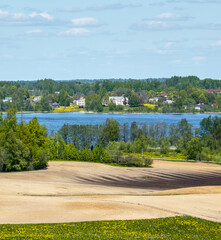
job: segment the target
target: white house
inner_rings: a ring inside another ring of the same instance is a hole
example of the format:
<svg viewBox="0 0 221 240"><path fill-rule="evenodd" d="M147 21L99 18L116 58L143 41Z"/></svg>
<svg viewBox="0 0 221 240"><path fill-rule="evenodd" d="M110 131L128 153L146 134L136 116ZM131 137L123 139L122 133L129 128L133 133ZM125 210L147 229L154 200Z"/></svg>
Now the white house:
<svg viewBox="0 0 221 240"><path fill-rule="evenodd" d="M164 101L165 104L169 104L170 105L174 103L174 101L172 100L168 100Z"/></svg>
<svg viewBox="0 0 221 240"><path fill-rule="evenodd" d="M4 104L6 102L12 102L12 97L5 97L5 99L3 99Z"/></svg>
<svg viewBox="0 0 221 240"><path fill-rule="evenodd" d="M158 97L153 97L155 98L150 98L149 101L151 103L157 103L159 99Z"/></svg>
<svg viewBox="0 0 221 240"><path fill-rule="evenodd" d="M33 102L39 102L41 100L42 96L37 96L33 98Z"/></svg>
<svg viewBox="0 0 221 240"><path fill-rule="evenodd" d="M84 107L85 105L85 98L79 98L81 99L75 100L74 99L73 104L79 106L80 107Z"/></svg>
<svg viewBox="0 0 221 240"><path fill-rule="evenodd" d="M197 110L201 110L201 108L205 107L205 104L201 103L200 103L196 105L195 109Z"/></svg>
<svg viewBox="0 0 221 240"><path fill-rule="evenodd" d="M123 96L118 97L116 96L111 96L113 97L109 97L109 102L112 102L116 104L117 105L128 105L128 98Z"/></svg>

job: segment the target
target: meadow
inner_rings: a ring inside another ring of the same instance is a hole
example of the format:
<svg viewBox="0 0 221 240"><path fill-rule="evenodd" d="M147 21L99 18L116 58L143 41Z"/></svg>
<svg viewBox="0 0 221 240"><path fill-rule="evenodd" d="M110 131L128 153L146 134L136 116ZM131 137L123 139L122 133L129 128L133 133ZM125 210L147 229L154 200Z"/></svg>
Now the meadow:
<svg viewBox="0 0 221 240"><path fill-rule="evenodd" d="M117 221L109 221L87 222L74 223L52 224L8 225L0 225L0 233L1 231L0 239L39 239L54 239L52 240L61 239L134 239L206 239L221 239L221 223L212 222L205 220L185 216L183 217L178 217L143 220Z"/></svg>

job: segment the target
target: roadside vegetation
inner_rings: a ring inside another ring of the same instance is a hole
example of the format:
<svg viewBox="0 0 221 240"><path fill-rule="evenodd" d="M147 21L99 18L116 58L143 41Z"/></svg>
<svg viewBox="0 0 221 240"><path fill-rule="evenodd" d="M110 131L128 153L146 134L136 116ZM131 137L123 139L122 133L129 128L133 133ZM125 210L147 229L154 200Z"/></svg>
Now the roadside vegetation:
<svg viewBox="0 0 221 240"><path fill-rule="evenodd" d="M1 231L0 239L11 239L15 240L20 239L54 239L52 240L61 239L110 239L132 239L130 240L139 239L209 239L218 240L221 236L221 224L217 223L190 217L173 217L171 218L165 218L146 220L109 221L73 223L53 224L39 224L21 225L23 224L15 225L0 225L0 233Z"/></svg>

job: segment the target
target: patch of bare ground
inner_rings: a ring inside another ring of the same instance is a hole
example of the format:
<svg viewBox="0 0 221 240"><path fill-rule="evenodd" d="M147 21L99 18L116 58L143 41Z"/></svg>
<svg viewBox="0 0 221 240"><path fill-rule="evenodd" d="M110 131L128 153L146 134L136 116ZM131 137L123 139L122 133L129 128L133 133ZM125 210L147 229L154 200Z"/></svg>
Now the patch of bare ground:
<svg viewBox="0 0 221 240"><path fill-rule="evenodd" d="M215 221L221 222L221 166L217 165L199 163L171 162L157 161L156 159L152 168L131 168L115 167L103 164L74 162L50 162L48 169L44 170L29 172L11 173L0 173L0 224L9 223L46 223L88 221L100 220L142 219L175 216L178 215L189 215Z"/></svg>

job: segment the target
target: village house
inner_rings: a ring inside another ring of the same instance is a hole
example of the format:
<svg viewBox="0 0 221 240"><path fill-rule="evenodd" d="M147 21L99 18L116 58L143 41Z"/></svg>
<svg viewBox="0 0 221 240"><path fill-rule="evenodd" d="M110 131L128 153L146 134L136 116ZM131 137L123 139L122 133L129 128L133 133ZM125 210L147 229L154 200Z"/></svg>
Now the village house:
<svg viewBox="0 0 221 240"><path fill-rule="evenodd" d="M117 105L128 105L128 98L123 96L118 97L116 96L112 96L110 97L109 98L109 102L112 102L116 104Z"/></svg>
<svg viewBox="0 0 221 240"><path fill-rule="evenodd" d="M33 98L32 101L35 102L39 102L41 100L42 96L37 96Z"/></svg>
<svg viewBox="0 0 221 240"><path fill-rule="evenodd" d="M58 108L59 108L59 103L55 103L57 102L53 103L50 103L50 105L51 105L53 109Z"/></svg>
<svg viewBox="0 0 221 240"><path fill-rule="evenodd" d="M221 89L207 89L208 92L215 93L216 92L221 93Z"/></svg>
<svg viewBox="0 0 221 240"><path fill-rule="evenodd" d="M163 97L166 98L170 97L169 96L169 95L165 93L164 93L160 95Z"/></svg>
<svg viewBox="0 0 221 240"><path fill-rule="evenodd" d="M201 108L205 107L205 104L204 103L200 103L196 105L195 110L201 110Z"/></svg>
<svg viewBox="0 0 221 240"><path fill-rule="evenodd" d="M151 98L147 101L149 101L149 103L156 103L160 100L159 99L158 97L153 97L155 98Z"/></svg>
<svg viewBox="0 0 221 240"><path fill-rule="evenodd" d="M3 99L4 104L6 102L12 102L12 97L5 97L5 99Z"/></svg>
<svg viewBox="0 0 221 240"><path fill-rule="evenodd" d="M73 104L78 106L81 107L85 107L85 98L81 98L77 100L73 100Z"/></svg>
<svg viewBox="0 0 221 240"><path fill-rule="evenodd" d="M170 105L174 103L174 100L168 100L164 101L165 104L169 104Z"/></svg>

